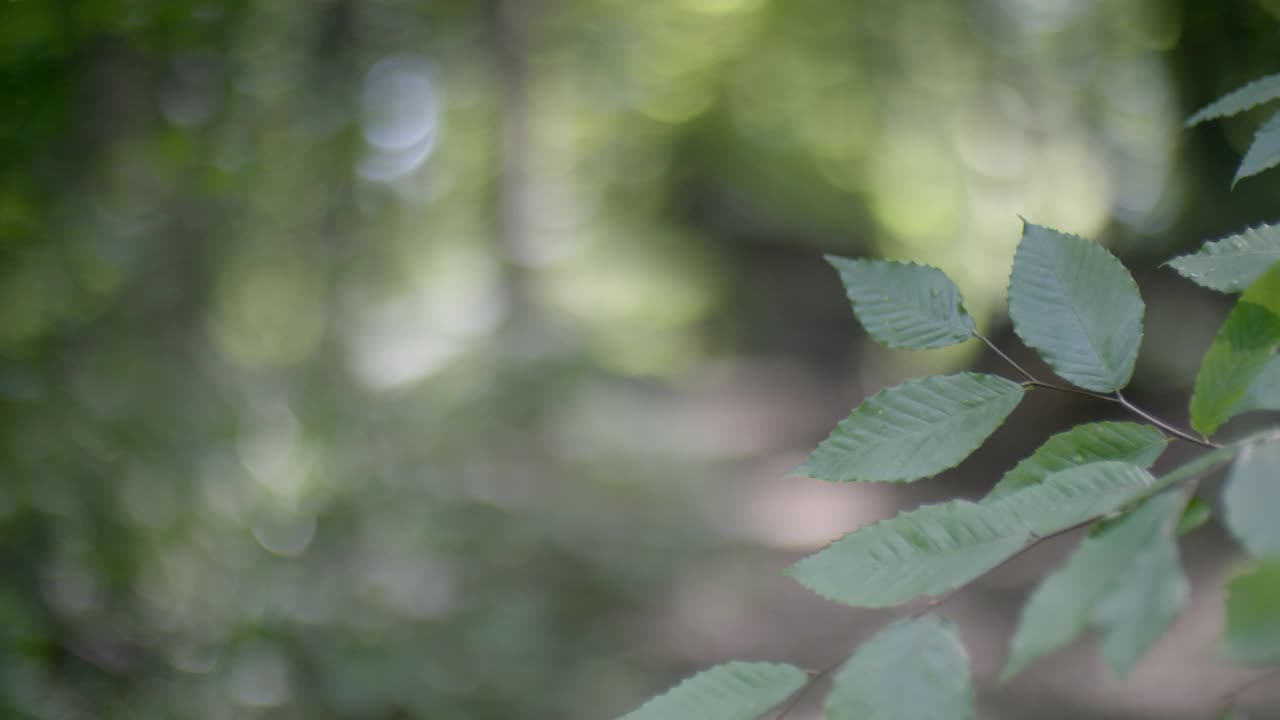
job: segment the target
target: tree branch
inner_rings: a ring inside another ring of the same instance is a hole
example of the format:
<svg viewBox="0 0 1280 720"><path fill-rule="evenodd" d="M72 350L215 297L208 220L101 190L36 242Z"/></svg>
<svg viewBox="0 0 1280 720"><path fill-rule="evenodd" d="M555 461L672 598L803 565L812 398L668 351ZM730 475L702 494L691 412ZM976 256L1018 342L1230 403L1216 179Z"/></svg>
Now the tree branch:
<svg viewBox="0 0 1280 720"><path fill-rule="evenodd" d="M1198 438L1174 427L1149 414L1129 401L1117 390L1115 394L1116 398L1125 408L1152 423L1167 433L1184 440L1209 448L1218 448L1222 446L1202 438Z"/></svg>
<svg viewBox="0 0 1280 720"><path fill-rule="evenodd" d="M1032 383L1038 383L1035 377L1028 371L1022 367L1006 354L1002 351L984 335L975 332L976 336L994 352L1022 374Z"/></svg>
<svg viewBox="0 0 1280 720"><path fill-rule="evenodd" d="M1205 473L1231 461L1243 446L1261 441L1280 439L1280 435L1274 429L1252 435L1226 446L1214 446L1214 451L1200 456L1157 479L1150 489L1138 502L1182 483L1197 479ZM1004 566L1046 541L1086 527L1103 518L1106 514L1094 516L1065 528L1041 536L1037 535L1011 555L972 579L932 600L909 615L909 619L915 620L939 608L984 577ZM775 716L775 720L783 720L818 681L830 674L835 668L847 661L850 656L846 656L813 673L802 687L783 705ZM1263 679L1276 673L1269 673L1261 678L1255 679L1226 695L1224 705L1237 695Z"/></svg>
<svg viewBox="0 0 1280 720"><path fill-rule="evenodd" d="M1041 388L1120 404L1130 412L1148 421L1170 436L1208 448L1220 448L1220 445L1181 430L1141 409L1128 400L1117 390L1114 395L1110 395L1041 381L1003 352L985 336L976 333L977 337L983 341L988 347L1027 379L1021 386L1032 388Z"/></svg>
<svg viewBox="0 0 1280 720"><path fill-rule="evenodd" d="M803 686L795 692L785 704L781 706L773 720L783 720L798 704L803 698L820 680L828 675L852 656L846 656L831 663L819 670L811 673Z"/></svg>

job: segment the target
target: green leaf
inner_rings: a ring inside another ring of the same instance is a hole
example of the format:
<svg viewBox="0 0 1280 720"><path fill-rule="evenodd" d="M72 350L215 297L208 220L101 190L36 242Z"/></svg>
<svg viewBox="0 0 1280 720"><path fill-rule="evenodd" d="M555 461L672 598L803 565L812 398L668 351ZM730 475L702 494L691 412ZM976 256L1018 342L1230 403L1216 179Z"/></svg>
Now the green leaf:
<svg viewBox="0 0 1280 720"><path fill-rule="evenodd" d="M1042 582L1024 605L1017 629L1011 642L1010 654L1001 675L1002 682L1015 675L1036 659L1071 643L1096 619L1097 609L1104 602L1127 606L1136 592L1122 587L1133 572L1139 558L1156 542L1169 535L1182 507L1181 498L1177 493L1169 492L1152 497L1130 513L1111 523L1104 523L1086 538L1065 564ZM1118 661L1137 657L1144 649L1138 641L1149 636L1146 631L1129 638L1118 638L1112 641L1127 652L1116 651ZM1104 613L1105 625L1111 627Z"/></svg>
<svg viewBox="0 0 1280 720"><path fill-rule="evenodd" d="M907 482L930 476L960 463L998 427L1022 399L1024 392L1019 384L997 376L971 373L909 380L901 385L886 389L865 401L825 439L796 472L821 480L871 482Z"/></svg>
<svg viewBox="0 0 1280 720"><path fill-rule="evenodd" d="M1143 467L1120 461L1100 461L1071 468L1047 476L1041 483L1010 494L985 506L1013 515L1023 521L1036 535L1045 536L1115 511L1146 496L1156 481Z"/></svg>
<svg viewBox="0 0 1280 720"><path fill-rule="evenodd" d="M856 607L890 607L924 594L937 595L957 587L977 577L1019 551L1030 537L1026 527L1014 517L993 508L965 501L954 501L943 504L925 506L858 529L784 571L812 591L833 601Z"/></svg>
<svg viewBox="0 0 1280 720"><path fill-rule="evenodd" d="M1212 510L1210 506L1198 497L1192 497L1182 515L1176 528L1176 535L1180 537L1187 535L1207 523L1212 517Z"/></svg>
<svg viewBox="0 0 1280 720"><path fill-rule="evenodd" d="M1264 225L1215 241L1207 242L1195 253L1174 258L1166 263L1184 277L1203 287L1223 292L1236 293L1244 290L1273 264L1280 260L1280 225Z"/></svg>
<svg viewBox="0 0 1280 720"><path fill-rule="evenodd" d="M1247 664L1268 665L1280 664L1280 557L1271 556L1258 561L1248 570L1232 579L1227 585L1225 638L1228 652L1236 661Z"/></svg>
<svg viewBox="0 0 1280 720"><path fill-rule="evenodd" d="M858 320L872 337L888 347L914 350L948 346L976 337L976 328L972 318L964 308L958 288L942 271L932 267L882 260L854 260L828 256L827 260L839 273Z"/></svg>
<svg viewBox="0 0 1280 720"><path fill-rule="evenodd" d="M1133 559L1129 569L1099 602L1092 616L1092 624L1101 636L1101 653L1117 676L1123 678L1165 633L1183 609L1189 593L1188 584L1181 567L1176 543L1171 532L1166 531L1140 551ZM1175 508L1170 517L1177 517L1181 511Z"/></svg>
<svg viewBox="0 0 1280 720"><path fill-rule="evenodd" d="M1249 553L1256 557L1272 554L1280 554L1280 524L1277 520L1277 511L1280 507L1280 442L1253 444L1242 449L1232 467L1223 490L1224 520L1227 527Z"/></svg>
<svg viewBox="0 0 1280 720"><path fill-rule="evenodd" d="M1235 115L1280 97L1280 75L1272 75L1261 78L1223 96L1195 113L1187 119L1185 126L1190 127L1205 121Z"/></svg>
<svg viewBox="0 0 1280 720"><path fill-rule="evenodd" d="M1058 375L1079 387L1099 392L1110 392L1124 387L1130 381L1142 336L1144 307L1135 282L1122 264L1102 246L1085 239L1028 223L1024 225L1023 237L1016 252L1009 286L1009 314L1016 332L1028 346L1033 347Z"/></svg>
<svg viewBox="0 0 1280 720"><path fill-rule="evenodd" d="M1000 499L1014 492L1039 484L1051 474L1074 467L1100 461L1115 460L1150 468L1169 444L1164 434L1156 427L1129 422L1096 422L1077 426L1067 431L1053 436L1031 455L1006 474L982 502L987 503Z"/></svg>
<svg viewBox="0 0 1280 720"><path fill-rule="evenodd" d="M889 625L864 644L834 677L832 690L826 702L826 719L833 720L966 720L974 715L975 691L971 681L967 654L952 624L943 619L928 616L914 620L902 620Z"/></svg>
<svg viewBox="0 0 1280 720"><path fill-rule="evenodd" d="M1191 422L1194 429L1206 435L1210 434L1229 418L1245 398L1250 388L1271 360L1280 344L1280 265L1274 265L1248 287L1229 314L1205 355L1196 379L1191 404Z"/></svg>
<svg viewBox="0 0 1280 720"><path fill-rule="evenodd" d="M1243 178L1255 175L1280 163L1280 112L1270 118L1257 132L1238 169L1233 181L1233 186Z"/></svg>
<svg viewBox="0 0 1280 720"><path fill-rule="evenodd" d="M804 686L808 678L804 671L789 665L758 662L732 662L705 670L685 680L665 693L650 700L624 717L620 720L754 720L775 707Z"/></svg>
<svg viewBox="0 0 1280 720"><path fill-rule="evenodd" d="M1280 410L1280 357L1272 357L1266 364L1249 387L1241 401L1232 409L1231 414L1233 416L1252 411L1271 410Z"/></svg>

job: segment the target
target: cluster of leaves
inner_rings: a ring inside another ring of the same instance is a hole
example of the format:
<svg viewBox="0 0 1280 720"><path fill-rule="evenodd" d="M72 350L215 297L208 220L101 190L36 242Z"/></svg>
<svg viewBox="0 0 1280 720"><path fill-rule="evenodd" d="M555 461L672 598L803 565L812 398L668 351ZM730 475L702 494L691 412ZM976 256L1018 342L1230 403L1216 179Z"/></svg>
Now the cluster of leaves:
<svg viewBox="0 0 1280 720"><path fill-rule="evenodd" d="M1280 432L1266 432L1220 445L1206 438L1237 413L1280 407L1280 226L1262 226L1212 243L1168 265L1204 288L1241 295L1203 358L1189 407L1195 436L1151 417L1122 395L1132 376L1143 332L1144 303L1128 270L1102 246L1083 238L1027 223L1013 261L1008 294L1009 315L1016 334L1071 386L1041 381L1009 359L1020 380L970 372L910 380L868 398L821 443L797 472L825 481L903 483L928 477L959 464L994 432L1031 390L1073 392L1120 404L1145 422L1093 422L1056 434L1010 471L979 501L956 500L917 508L856 530L786 570L797 582L832 601L859 608L893 607L923 596L934 598L921 610L882 629L837 670L825 705L827 718L942 720L973 717L976 694L957 629L935 612L952 593L1046 538L1088 526L1089 532L1072 555L1031 593L1012 638L1001 681L1092 629L1099 637L1102 655L1117 676L1124 677L1173 623L1185 604L1189 587L1180 565L1177 538L1208 520L1209 506L1195 497L1196 481L1203 473L1233 462L1223 495L1224 521L1253 561L1227 584L1225 648L1232 658L1245 664L1280 665L1280 527L1272 518L1280 497L1273 475L1280 462ZM978 332L955 284L937 268L889 261L830 258L868 335L889 348L925 350L977 339L1000 351ZM776 708L810 684L814 675L785 664L733 662L700 673L627 715L624 720L750 719ZM1234 114L1280 96L1280 75L1251 84L1196 113L1188 123ZM1240 167L1236 180L1280 163L1279 113L1262 128ZM1149 471L1173 437L1205 447L1209 451L1158 478Z"/></svg>

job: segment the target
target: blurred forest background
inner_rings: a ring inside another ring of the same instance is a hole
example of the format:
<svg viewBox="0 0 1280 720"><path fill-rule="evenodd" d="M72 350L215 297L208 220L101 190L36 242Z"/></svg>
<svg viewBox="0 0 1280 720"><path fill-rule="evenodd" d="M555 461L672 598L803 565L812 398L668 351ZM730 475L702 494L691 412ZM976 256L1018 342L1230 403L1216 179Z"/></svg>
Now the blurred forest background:
<svg viewBox="0 0 1280 720"><path fill-rule="evenodd" d="M979 492L1052 432L1114 411L1074 399L1032 397L986 449L955 471L908 488L833 486L785 475L863 396L915 374L998 365L973 344L925 355L883 351L864 342L823 252L928 261L955 277L982 328L1031 366L1005 325L1003 298L1019 217L1104 241L1133 268L1150 308L1134 396L1181 424L1187 388L1224 307L1157 264L1177 252L1274 216L1275 174L1228 185L1259 115L1184 131L1180 121L1200 103L1279 67L1280 2L999 0L2 0L0 20L0 718L610 718L696 669L737 657L825 666L893 614L835 608L776 574L793 559L902 504ZM1109 678L1085 643L1004 688L989 682L1022 595L1071 542L1023 558L948 605L976 656L985 718L1203 718L1219 694L1249 676L1216 660L1217 590L1234 552L1214 527L1184 543L1196 586L1189 613L1125 686Z"/></svg>

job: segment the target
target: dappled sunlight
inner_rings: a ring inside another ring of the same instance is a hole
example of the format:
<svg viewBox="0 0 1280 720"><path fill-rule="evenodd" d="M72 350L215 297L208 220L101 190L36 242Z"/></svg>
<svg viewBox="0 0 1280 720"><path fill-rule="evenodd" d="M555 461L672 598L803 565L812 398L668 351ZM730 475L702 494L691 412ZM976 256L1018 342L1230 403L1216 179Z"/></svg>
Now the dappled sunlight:
<svg viewBox="0 0 1280 720"><path fill-rule="evenodd" d="M452 244L436 241L429 252L413 259L419 266L406 272L415 289L359 309L348 330L349 355L353 371L360 380L374 389L386 389L425 378L447 366L496 329L507 311L499 294L495 264L481 249L461 243Z"/></svg>
<svg viewBox="0 0 1280 720"><path fill-rule="evenodd" d="M363 178L379 182L389 182L405 176L424 162L437 142L439 117L435 87L432 81L430 65L422 57L402 56L382 60L371 68L366 78L362 102L361 127L369 149L359 164L358 171Z"/></svg>

